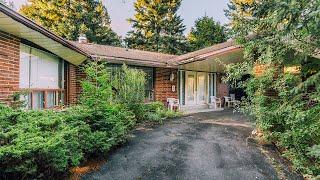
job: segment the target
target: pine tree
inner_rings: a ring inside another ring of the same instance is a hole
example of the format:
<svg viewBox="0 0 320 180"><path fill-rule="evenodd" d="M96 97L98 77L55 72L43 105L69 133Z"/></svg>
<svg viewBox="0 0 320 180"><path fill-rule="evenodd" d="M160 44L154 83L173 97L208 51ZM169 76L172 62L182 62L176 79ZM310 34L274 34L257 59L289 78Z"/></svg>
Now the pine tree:
<svg viewBox="0 0 320 180"><path fill-rule="evenodd" d="M14 8L14 5L12 1L4 0L0 0L0 3L12 9Z"/></svg>
<svg viewBox="0 0 320 180"><path fill-rule="evenodd" d="M177 13L178 10L181 4L181 0L137 0L134 4L135 9L136 13L133 18L129 19L129 21L132 25L133 31L129 32L127 37L125 40L129 48L134 48L144 50L167 53L174 54L181 54L187 51L186 39L183 34L185 27L181 18Z"/></svg>
<svg viewBox="0 0 320 180"><path fill-rule="evenodd" d="M120 37L114 32L112 30L110 25L111 23L106 7L102 3L102 1L92 0L28 0L28 4L21 7L20 12L33 20L39 24L53 31L58 35L70 40L77 40L80 34L85 34L90 42L94 42L100 44L116 45L117 46L121 45Z"/></svg>
<svg viewBox="0 0 320 180"><path fill-rule="evenodd" d="M195 25L191 30L190 34L188 36L188 40L192 48L192 50L196 50L210 46L219 43L226 41L227 37L225 30L225 28L219 23L214 21L214 19L207 16L203 16L205 17L200 18L195 21Z"/></svg>

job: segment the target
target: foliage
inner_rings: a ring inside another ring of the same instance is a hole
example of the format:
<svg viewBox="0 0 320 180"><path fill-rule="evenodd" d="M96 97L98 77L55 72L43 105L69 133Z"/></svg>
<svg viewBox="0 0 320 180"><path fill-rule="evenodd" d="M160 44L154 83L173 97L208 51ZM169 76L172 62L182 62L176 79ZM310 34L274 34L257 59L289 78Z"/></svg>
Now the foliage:
<svg viewBox="0 0 320 180"><path fill-rule="evenodd" d="M80 34L85 34L89 41L94 42L100 44L104 44L117 46L121 46L120 37L116 33L112 31L110 23L110 18L106 8L101 1L93 0L58 0L60 1L52 0L28 0L27 4L22 6L20 12L33 20L39 24L45 27L54 32L58 35L69 40L77 40Z"/></svg>
<svg viewBox="0 0 320 180"><path fill-rule="evenodd" d="M167 1L163 0L137 0L134 4L135 9L136 13L135 12L134 18L129 19L129 21L132 25L133 31L129 32L127 37L125 40L128 46L128 47L138 49L165 53L176 54L181 54L187 51L186 39L183 34L185 29L181 17L176 14L181 4L181 0L171 0Z"/></svg>
<svg viewBox="0 0 320 180"><path fill-rule="evenodd" d="M27 111L11 108L0 104L0 179L4 179L9 178L18 179L26 177L31 178L37 178L42 174L48 177L64 172L69 168L73 166L77 166L84 160L92 156L96 157L102 156L114 146L126 140L127 135L134 126L137 121L144 121L161 122L168 117L174 117L179 114L167 111L162 103L152 103L147 105L143 103L144 93L145 74L139 70L127 68L125 65L119 71L114 74L108 71L105 63L92 62L85 65L84 70L86 77L81 83L83 91L79 105L71 107L60 112L50 110L42 111Z"/></svg>
<svg viewBox="0 0 320 180"><path fill-rule="evenodd" d="M142 118L144 113L143 111L144 107L145 89L146 79L146 75L143 71L132 68L129 68L125 65L123 65L121 69L120 69L114 74L113 79L113 86L116 91L116 95L115 97L117 101L118 102L124 105L134 113L137 120L141 121Z"/></svg>
<svg viewBox="0 0 320 180"><path fill-rule="evenodd" d="M26 175L34 174L39 171L44 171L42 172L58 170L59 171L65 170L69 163L72 165L77 165L82 157L82 153L79 148L78 137L77 138L79 132L77 128L66 123L63 118L56 113L51 111L43 112L30 111L30 112L8 110L12 113L10 123L0 128L2 129L0 137L1 137L0 158L1 174L11 173L16 174L20 173ZM9 121L6 119L1 119L1 122ZM1 114L5 108L6 107L1 107Z"/></svg>
<svg viewBox="0 0 320 180"><path fill-rule="evenodd" d="M214 45L215 44L221 43L227 40L227 37L224 26L220 25L220 23L219 22L215 22L213 18L211 17L205 16L201 18L200 18L195 21L195 23L194 28L193 26L190 33L188 36L188 40L191 46L192 50L197 50Z"/></svg>
<svg viewBox="0 0 320 180"><path fill-rule="evenodd" d="M82 91L80 99L80 104L81 104L95 110L104 109L104 106L111 106L112 101L113 97L113 93L111 81L111 76L110 72L107 71L106 66L104 63L95 62L95 61L93 62L87 63L82 69L86 75L86 78L83 80L81 82Z"/></svg>
<svg viewBox="0 0 320 180"><path fill-rule="evenodd" d="M180 113L178 112L172 111L167 109L162 102L151 102L153 103L145 104L144 106L144 110L143 108L144 114L143 112L143 117L142 121L154 122L158 123L162 123L164 119L168 118L172 118L180 116Z"/></svg>
<svg viewBox="0 0 320 180"><path fill-rule="evenodd" d="M0 0L0 3L12 9L14 8L14 5L12 1L4 0Z"/></svg>
<svg viewBox="0 0 320 180"><path fill-rule="evenodd" d="M97 115L92 109L82 106L71 108L64 112L44 111L30 111L24 112L1 106L1 130L0 135L1 139L0 156L1 161L0 166L1 167L0 174L7 174L29 176L35 175L41 172L50 175L55 172L62 172L71 166L77 166L86 157L106 152L113 146L124 140L125 136L133 125L133 114L119 105L107 108L104 113Z"/></svg>
<svg viewBox="0 0 320 180"><path fill-rule="evenodd" d="M298 1L294 0L285 1L279 0L265 1L243 0L233 0L229 6L227 13L231 19L232 33L239 44L243 46L244 52L245 62L228 67L227 79L232 82L239 80L241 76L249 73L255 75L241 85L245 89L248 96L244 110L252 116L256 121L258 127L265 131L269 138L282 148L285 156L291 160L296 170L306 174L315 176L320 173L320 162L317 153L320 142L320 105L319 101L320 93L320 86L319 82L320 78L320 68L319 60L317 56L320 46L320 29L318 28L320 23L320 2L316 1L302 0ZM283 70L288 67L295 67L301 70L297 72ZM263 66L259 74L256 69L257 65Z"/></svg>

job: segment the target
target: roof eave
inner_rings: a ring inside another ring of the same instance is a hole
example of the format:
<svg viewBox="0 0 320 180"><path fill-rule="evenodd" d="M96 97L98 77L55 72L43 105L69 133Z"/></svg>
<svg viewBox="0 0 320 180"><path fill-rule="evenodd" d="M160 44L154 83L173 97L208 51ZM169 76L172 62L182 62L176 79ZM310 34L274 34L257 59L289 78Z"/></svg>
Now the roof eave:
<svg viewBox="0 0 320 180"><path fill-rule="evenodd" d="M39 33L56 42L64 46L65 47L70 49L84 56L84 57L81 63L75 64L77 65L81 64L84 61L89 58L91 58L91 56L84 51L70 43L66 40L61 37L58 36L42 27L38 25L32 21L16 12L0 3L0 12L1 12L10 18L19 23L25 26L30 29ZM67 60L68 62L68 59L64 59ZM19 37L22 38L24 37Z"/></svg>

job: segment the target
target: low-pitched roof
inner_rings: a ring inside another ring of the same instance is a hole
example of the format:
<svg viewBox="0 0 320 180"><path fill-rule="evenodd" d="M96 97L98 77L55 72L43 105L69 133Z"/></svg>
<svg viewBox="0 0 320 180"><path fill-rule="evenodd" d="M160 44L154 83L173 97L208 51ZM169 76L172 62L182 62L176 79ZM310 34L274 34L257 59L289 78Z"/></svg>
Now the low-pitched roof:
<svg viewBox="0 0 320 180"><path fill-rule="evenodd" d="M89 54L93 57L97 59L102 59L108 62L113 63L124 63L130 65L148 66L153 67L168 67L168 61L173 58L178 57L174 55L146 51L116 47L105 45L101 45L90 43L85 43L71 42L71 43L84 51Z"/></svg>
<svg viewBox="0 0 320 180"><path fill-rule="evenodd" d="M82 50L61 37L56 35L55 34L32 21L0 3L0 30L16 36L31 42L53 53L71 63L77 65L81 64L84 61L90 56Z"/></svg>
<svg viewBox="0 0 320 180"><path fill-rule="evenodd" d="M241 47L236 45L234 41L232 40L226 42L218 44L202 49L179 56L176 57L171 59L169 63L175 64L176 65L180 65L203 60L211 56L223 54L227 53L232 51L241 49Z"/></svg>

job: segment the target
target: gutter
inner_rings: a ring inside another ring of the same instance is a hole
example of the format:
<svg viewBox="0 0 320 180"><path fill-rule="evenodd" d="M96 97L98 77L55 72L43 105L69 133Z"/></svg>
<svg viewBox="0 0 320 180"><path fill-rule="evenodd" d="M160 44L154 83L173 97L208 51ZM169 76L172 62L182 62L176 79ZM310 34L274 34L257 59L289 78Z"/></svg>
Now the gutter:
<svg viewBox="0 0 320 180"><path fill-rule="evenodd" d="M219 49L218 49L212 52L208 52L204 54L197 55L192 57L181 60L177 62L172 62L176 65L184 65L186 64L195 62L204 60L211 56L223 55L224 54L231 52L236 51L241 49L241 47L237 46L228 46L230 47L226 47Z"/></svg>
<svg viewBox="0 0 320 180"><path fill-rule="evenodd" d="M11 9L7 7L0 3L0 12L2 12L9 17L18 22L33 30L38 32L59 43L66 47L75 51L87 57L87 58L91 58L91 56L79 48L73 45L61 37L58 36L46 29L37 24L31 20L23 16Z"/></svg>
<svg viewBox="0 0 320 180"><path fill-rule="evenodd" d="M95 55L91 55L93 59L97 60L102 59L106 60L107 61L125 61L133 63L139 65L139 64L143 66L150 65L148 66L158 67L162 67L175 68L174 66L170 66L168 62L151 61L142 59L134 59L122 57L108 56Z"/></svg>

